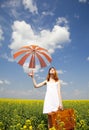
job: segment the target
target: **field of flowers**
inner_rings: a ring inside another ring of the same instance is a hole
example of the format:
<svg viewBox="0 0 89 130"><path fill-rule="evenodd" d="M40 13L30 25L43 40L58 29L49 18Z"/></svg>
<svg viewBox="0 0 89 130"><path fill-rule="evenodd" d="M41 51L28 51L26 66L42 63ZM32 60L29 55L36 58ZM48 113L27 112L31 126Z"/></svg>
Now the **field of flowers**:
<svg viewBox="0 0 89 130"><path fill-rule="evenodd" d="M47 115L45 115L42 113L43 105L43 100L30 100L12 99L0 99L0 130L47 130ZM76 118L76 126L75 130L89 130L89 100L63 100L64 109L65 108L73 108L75 110ZM50 130L55 130L55 128L51 128Z"/></svg>

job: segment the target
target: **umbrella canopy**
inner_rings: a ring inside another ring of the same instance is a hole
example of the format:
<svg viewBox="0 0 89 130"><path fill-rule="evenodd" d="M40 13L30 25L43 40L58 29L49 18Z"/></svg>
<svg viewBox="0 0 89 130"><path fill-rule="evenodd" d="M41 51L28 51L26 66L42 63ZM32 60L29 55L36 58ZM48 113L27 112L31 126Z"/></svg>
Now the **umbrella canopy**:
<svg viewBox="0 0 89 130"><path fill-rule="evenodd" d="M41 68L46 67L48 64L49 63L53 60L52 59L49 53L48 54L48 50L44 48L40 47L36 45L31 45L29 46L25 46L21 47L18 51L13 54L14 59L18 58L19 56L18 64L22 65L22 67L28 58L29 63L28 68L35 68L36 66L36 61L37 59L40 64Z"/></svg>

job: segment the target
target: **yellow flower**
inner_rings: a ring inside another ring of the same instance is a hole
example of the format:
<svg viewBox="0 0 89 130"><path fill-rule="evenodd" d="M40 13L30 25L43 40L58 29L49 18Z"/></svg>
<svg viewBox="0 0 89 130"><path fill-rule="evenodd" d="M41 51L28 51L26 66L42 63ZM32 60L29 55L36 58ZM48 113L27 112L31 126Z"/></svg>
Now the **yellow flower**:
<svg viewBox="0 0 89 130"><path fill-rule="evenodd" d="M32 130L32 126L29 126L29 129Z"/></svg>
<svg viewBox="0 0 89 130"><path fill-rule="evenodd" d="M25 125L22 127L25 129L28 127Z"/></svg>
<svg viewBox="0 0 89 130"><path fill-rule="evenodd" d="M53 128L49 128L49 130L56 130L55 127L51 127Z"/></svg>

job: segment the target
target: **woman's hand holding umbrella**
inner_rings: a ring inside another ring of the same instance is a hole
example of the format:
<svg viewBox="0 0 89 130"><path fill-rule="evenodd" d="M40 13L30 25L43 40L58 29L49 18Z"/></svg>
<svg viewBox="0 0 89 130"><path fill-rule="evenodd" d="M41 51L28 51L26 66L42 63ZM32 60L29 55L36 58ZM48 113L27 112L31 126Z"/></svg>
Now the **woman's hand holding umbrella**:
<svg viewBox="0 0 89 130"><path fill-rule="evenodd" d="M29 75L32 79L34 76L34 72L32 70L29 74L28 72L28 77Z"/></svg>

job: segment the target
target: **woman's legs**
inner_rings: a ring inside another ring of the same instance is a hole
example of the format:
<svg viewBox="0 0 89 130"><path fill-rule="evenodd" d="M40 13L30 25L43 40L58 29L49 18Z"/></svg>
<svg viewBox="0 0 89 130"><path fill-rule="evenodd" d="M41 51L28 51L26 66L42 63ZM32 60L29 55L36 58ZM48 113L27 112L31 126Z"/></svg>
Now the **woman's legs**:
<svg viewBox="0 0 89 130"><path fill-rule="evenodd" d="M48 129L52 127L51 121L51 117L49 112L48 114Z"/></svg>

